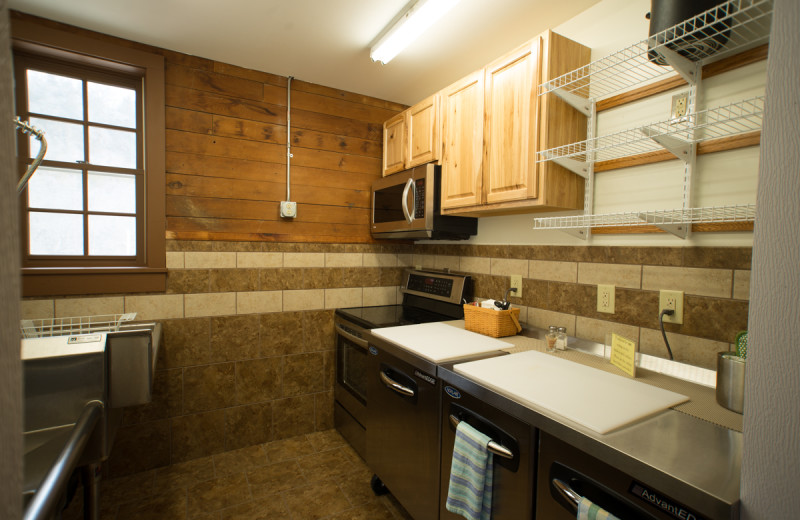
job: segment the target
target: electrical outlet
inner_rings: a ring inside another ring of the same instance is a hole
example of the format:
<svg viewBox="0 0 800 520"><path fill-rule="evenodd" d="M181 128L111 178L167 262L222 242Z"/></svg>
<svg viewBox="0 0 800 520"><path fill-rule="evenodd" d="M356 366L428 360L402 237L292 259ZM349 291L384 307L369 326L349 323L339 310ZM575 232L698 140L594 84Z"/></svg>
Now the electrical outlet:
<svg viewBox="0 0 800 520"><path fill-rule="evenodd" d="M522 275L510 275L510 288L512 289L508 296L513 296L518 298L522 298ZM513 289L517 290L515 291Z"/></svg>
<svg viewBox="0 0 800 520"><path fill-rule="evenodd" d="M663 309L670 309L674 311L673 316L664 315L663 319L664 323L668 323L683 324L683 299L684 293L681 291L661 290L659 294L659 315Z"/></svg>
<svg viewBox="0 0 800 520"><path fill-rule="evenodd" d="M684 92L674 95L672 98L671 119L683 118L687 115L688 111L688 92Z"/></svg>
<svg viewBox="0 0 800 520"><path fill-rule="evenodd" d="M297 214L297 203L289 201L280 201L280 216L283 218L296 218Z"/></svg>
<svg viewBox="0 0 800 520"><path fill-rule="evenodd" d="M615 313L615 285L610 285L598 284L597 289L597 311L604 313Z"/></svg>

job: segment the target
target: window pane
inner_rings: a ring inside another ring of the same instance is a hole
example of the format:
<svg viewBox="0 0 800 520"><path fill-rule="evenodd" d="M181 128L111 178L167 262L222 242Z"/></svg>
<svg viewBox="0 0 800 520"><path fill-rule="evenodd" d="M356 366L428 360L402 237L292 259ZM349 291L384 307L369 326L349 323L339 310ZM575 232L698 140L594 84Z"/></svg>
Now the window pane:
<svg viewBox="0 0 800 520"><path fill-rule="evenodd" d="M93 256L136 256L136 217L125 217L94 215L89 215L89 254Z"/></svg>
<svg viewBox="0 0 800 520"><path fill-rule="evenodd" d="M89 172L88 190L89 210L93 211L136 214L136 180L134 175L105 173L99 172Z"/></svg>
<svg viewBox="0 0 800 520"><path fill-rule="evenodd" d="M28 104L30 112L82 120L83 116L82 80L31 70L27 70L28 88Z"/></svg>
<svg viewBox="0 0 800 520"><path fill-rule="evenodd" d="M30 255L83 255L83 219L82 215L39 212L29 212L30 232Z"/></svg>
<svg viewBox="0 0 800 520"><path fill-rule="evenodd" d="M88 82L88 107L89 121L131 128L136 128L136 92L130 89Z"/></svg>
<svg viewBox="0 0 800 520"><path fill-rule="evenodd" d="M39 167L29 181L28 188L29 207L34 208L72 210L83 210L83 192L82 171L43 167Z"/></svg>
<svg viewBox="0 0 800 520"><path fill-rule="evenodd" d="M30 122L44 132L48 145L45 160L72 162L84 161L84 150L83 125L67 123L38 118L31 118ZM39 150L39 144L32 135L30 141L30 157L35 157Z"/></svg>
<svg viewBox="0 0 800 520"><path fill-rule="evenodd" d="M89 138L90 142L89 151L91 164L128 168L136 168L136 133L124 131L90 127L89 132Z"/></svg>

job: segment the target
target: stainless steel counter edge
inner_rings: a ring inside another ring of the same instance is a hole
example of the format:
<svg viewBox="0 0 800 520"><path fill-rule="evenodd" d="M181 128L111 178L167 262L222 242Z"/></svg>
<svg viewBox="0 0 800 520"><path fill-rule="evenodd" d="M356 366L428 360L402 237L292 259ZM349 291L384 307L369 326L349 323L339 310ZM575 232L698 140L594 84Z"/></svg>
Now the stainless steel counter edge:
<svg viewBox="0 0 800 520"><path fill-rule="evenodd" d="M605 435L599 434L548 410L530 408L503 396L453 371L454 362L440 365L436 375L444 382L453 385L496 408L546 432L668 495L701 514L716 519L738 519L739 479L741 464L742 434L712 424L673 410L669 410L645 420Z"/></svg>

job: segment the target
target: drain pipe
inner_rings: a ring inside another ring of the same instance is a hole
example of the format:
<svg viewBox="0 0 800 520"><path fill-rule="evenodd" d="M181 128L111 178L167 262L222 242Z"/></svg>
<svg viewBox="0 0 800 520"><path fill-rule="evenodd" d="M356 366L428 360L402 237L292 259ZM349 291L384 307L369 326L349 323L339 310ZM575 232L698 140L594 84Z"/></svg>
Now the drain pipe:
<svg viewBox="0 0 800 520"><path fill-rule="evenodd" d="M291 176L290 169L291 159L293 156L291 152L291 85L293 77L289 75L287 85L287 127L286 131L287 137L287 145L286 196L286 200L280 202L280 216L283 218L296 218L297 214L297 209L296 202L291 202L290 191Z"/></svg>

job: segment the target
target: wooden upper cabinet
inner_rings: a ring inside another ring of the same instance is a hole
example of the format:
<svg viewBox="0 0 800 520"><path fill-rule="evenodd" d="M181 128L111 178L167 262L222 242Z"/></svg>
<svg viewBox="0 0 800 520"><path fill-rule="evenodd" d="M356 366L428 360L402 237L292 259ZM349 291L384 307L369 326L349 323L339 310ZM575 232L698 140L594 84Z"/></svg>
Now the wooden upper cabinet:
<svg viewBox="0 0 800 520"><path fill-rule="evenodd" d="M459 97L468 97L463 90L472 85L478 85L474 76L458 82L442 92L443 130L443 169L442 210L444 214L476 216L583 208L584 179L552 162L537 163L537 152L586 139L586 117L553 94L538 96L538 85L587 64L590 58L590 49L554 33L547 32L492 62L483 69L483 107L482 140L474 138L475 121L457 112ZM482 154L480 163L467 150L474 152L479 145Z"/></svg>
<svg viewBox="0 0 800 520"><path fill-rule="evenodd" d="M383 132L383 176L405 170L407 141L406 136L406 112L401 112L385 122Z"/></svg>
<svg viewBox="0 0 800 520"><path fill-rule="evenodd" d="M442 133L442 176L441 203L443 209L477 205L481 204L484 107L484 72L482 69L444 89L441 93Z"/></svg>
<svg viewBox="0 0 800 520"><path fill-rule="evenodd" d="M485 70L485 99L484 156L485 202L489 204L508 201L536 198L538 193L537 173L535 159L538 115L537 90L540 74L540 42L538 38L489 64Z"/></svg>
<svg viewBox="0 0 800 520"><path fill-rule="evenodd" d="M439 160L441 144L439 138L440 119L439 114L439 94L435 94L405 111L405 116L407 136L407 157L406 167L408 168L434 161Z"/></svg>

